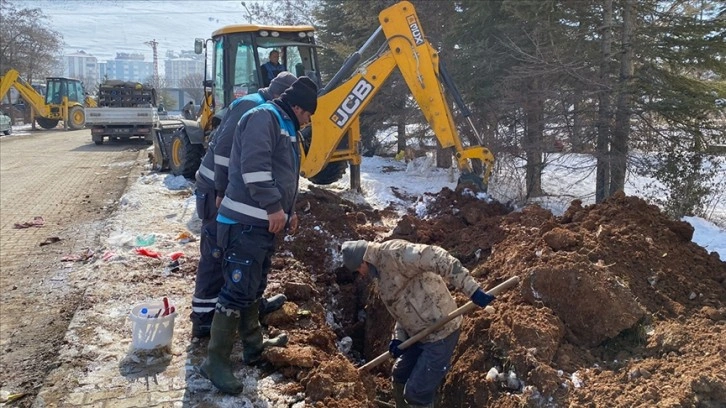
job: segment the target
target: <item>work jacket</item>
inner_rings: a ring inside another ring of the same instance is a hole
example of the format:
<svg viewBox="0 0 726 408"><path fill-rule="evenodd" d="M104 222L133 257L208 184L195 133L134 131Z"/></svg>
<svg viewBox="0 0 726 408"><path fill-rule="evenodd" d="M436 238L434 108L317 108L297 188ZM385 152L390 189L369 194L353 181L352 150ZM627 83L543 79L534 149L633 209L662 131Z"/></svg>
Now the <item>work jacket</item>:
<svg viewBox="0 0 726 408"><path fill-rule="evenodd" d="M236 129L229 162L229 180L225 195L218 212L218 221L223 222L233 221L242 224L269 228L268 215L283 209L289 221L293 212L298 188L298 177L300 164L298 144L296 138L296 124L285 111L273 103L265 103L243 114Z"/></svg>
<svg viewBox="0 0 726 408"><path fill-rule="evenodd" d="M264 76L264 85L269 86L272 80L280 73L287 70L285 65L279 63L275 64L269 61L266 63L261 65L262 72Z"/></svg>
<svg viewBox="0 0 726 408"><path fill-rule="evenodd" d="M237 125L241 117L251 109L260 105L263 103L272 99L270 94L267 88L263 88L254 93L235 99L230 105L221 122L216 132L216 139L213 151L213 181L218 197L224 197L228 182L228 172L229 160L234 136Z"/></svg>
<svg viewBox="0 0 726 408"><path fill-rule="evenodd" d="M456 258L452 256L445 250L437 246L411 243L403 240L391 240L381 243L369 243L362 259L374 266L378 273L380 295L386 307L397 323L394 337L403 340L416 334L429 327L456 309L457 305L448 290L447 283L459 290L469 297L480 287ZM422 339L423 342L431 342L443 339L459 328L463 319L459 316Z"/></svg>
<svg viewBox="0 0 726 408"><path fill-rule="evenodd" d="M218 129L213 132L207 150L201 161L200 166L195 174L196 184L196 188L210 194L214 194L215 188L215 171L214 154L213 152L218 133Z"/></svg>

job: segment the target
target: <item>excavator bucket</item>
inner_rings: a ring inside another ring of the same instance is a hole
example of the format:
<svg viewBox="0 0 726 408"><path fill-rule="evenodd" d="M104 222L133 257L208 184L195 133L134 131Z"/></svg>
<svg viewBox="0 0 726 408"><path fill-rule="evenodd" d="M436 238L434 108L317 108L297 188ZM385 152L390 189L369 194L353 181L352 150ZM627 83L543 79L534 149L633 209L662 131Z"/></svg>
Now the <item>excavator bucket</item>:
<svg viewBox="0 0 726 408"><path fill-rule="evenodd" d="M486 193L488 189L488 185L487 185L482 177L472 172L473 173L462 173L459 178L457 182L457 188L468 188L475 192L480 193L478 192Z"/></svg>

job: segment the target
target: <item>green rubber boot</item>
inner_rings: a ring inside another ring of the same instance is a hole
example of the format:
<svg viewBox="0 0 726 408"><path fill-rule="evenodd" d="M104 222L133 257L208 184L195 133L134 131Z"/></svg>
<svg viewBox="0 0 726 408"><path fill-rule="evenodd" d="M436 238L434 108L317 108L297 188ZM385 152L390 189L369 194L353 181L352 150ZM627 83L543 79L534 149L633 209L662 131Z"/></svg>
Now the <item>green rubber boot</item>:
<svg viewBox="0 0 726 408"><path fill-rule="evenodd" d="M268 298L260 297L259 310L260 320L266 315L281 308L288 298L283 294L278 294Z"/></svg>
<svg viewBox="0 0 726 408"><path fill-rule="evenodd" d="M406 402L404 398L404 390L405 384L394 382L392 384L392 391L396 408L409 408L409 406Z"/></svg>
<svg viewBox="0 0 726 408"><path fill-rule="evenodd" d="M239 331L243 347L243 359L246 364L250 365L254 365L260 362L263 349L269 347L282 347L286 345L288 341L287 334L284 333L274 338L263 340L262 331L259 320L259 304L254 304L249 307L241 311L241 318L239 326Z"/></svg>
<svg viewBox="0 0 726 408"><path fill-rule="evenodd" d="M208 345L208 353L207 357L200 367L200 374L212 382L214 386L224 393L231 394L239 394L243 389L243 385L234 375L230 358L231 353L235 340L235 334L240 321L240 316L236 313L232 313L228 314L217 311L214 315L211 327L211 336Z"/></svg>
<svg viewBox="0 0 726 408"><path fill-rule="evenodd" d="M259 306L257 302L241 310L241 319L239 323L239 332L243 347L243 359L245 363L251 365L257 363L261 358L261 354L264 348L263 341L263 336L259 320Z"/></svg>
<svg viewBox="0 0 726 408"><path fill-rule="evenodd" d="M263 348L274 347L283 347L287 344L288 340L288 337L286 333L282 333L276 337L267 339L263 341Z"/></svg>

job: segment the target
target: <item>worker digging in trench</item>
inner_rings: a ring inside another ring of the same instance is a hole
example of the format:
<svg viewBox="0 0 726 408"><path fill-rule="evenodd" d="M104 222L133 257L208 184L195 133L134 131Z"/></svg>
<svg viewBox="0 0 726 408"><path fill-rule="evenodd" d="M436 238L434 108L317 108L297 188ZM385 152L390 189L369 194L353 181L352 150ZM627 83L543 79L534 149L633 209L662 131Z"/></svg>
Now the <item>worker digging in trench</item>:
<svg viewBox="0 0 726 408"><path fill-rule="evenodd" d="M381 299L396 322L393 335L389 345L389 351L396 359L392 371L393 393L397 408L416 408L433 407L436 391L449 369L452 356L459 338L462 317L458 316L424 337L417 343L404 349L400 347L405 340L423 331L456 310L457 306L447 287L447 282L468 296L474 304L484 308L496 298L482 290L460 261L438 246L411 243L405 240L395 239L381 243L368 242L363 240L344 242L341 248L344 266L351 271L357 271L363 278L369 275L377 281Z"/></svg>

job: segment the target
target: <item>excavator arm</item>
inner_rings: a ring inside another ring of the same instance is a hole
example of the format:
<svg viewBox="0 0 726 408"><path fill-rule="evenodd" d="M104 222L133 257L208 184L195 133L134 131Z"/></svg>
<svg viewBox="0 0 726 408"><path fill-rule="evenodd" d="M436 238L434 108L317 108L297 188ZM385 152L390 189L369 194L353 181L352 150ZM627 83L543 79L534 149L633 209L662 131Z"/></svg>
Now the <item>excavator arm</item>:
<svg viewBox="0 0 726 408"><path fill-rule="evenodd" d="M317 174L330 162L348 160L356 168L360 163L360 115L393 71L397 67L442 147L453 149L461 175L460 181L473 182L478 189L485 191L494 162L493 154L483 146L465 147L459 135L449 103L446 98L445 85L450 80L443 81L438 53L425 38L413 6L408 2L404 1L382 11L379 16L380 27L357 54L358 60L363 51L382 30L385 35L387 45L374 57L353 71L351 67L357 58L350 58L322 92L318 99L318 108L310 124L315 135L303 139L304 147L300 174L308 178ZM482 176L475 175L471 165L471 159L479 159L486 168ZM339 79L349 74L353 74L346 80Z"/></svg>
<svg viewBox="0 0 726 408"><path fill-rule="evenodd" d="M0 78L0 100L2 100L8 92L11 87L14 87L20 94L26 102L30 104L37 114L44 117L49 115L48 107L45 103L44 97L39 93L29 84L20 78L18 71L11 69Z"/></svg>

